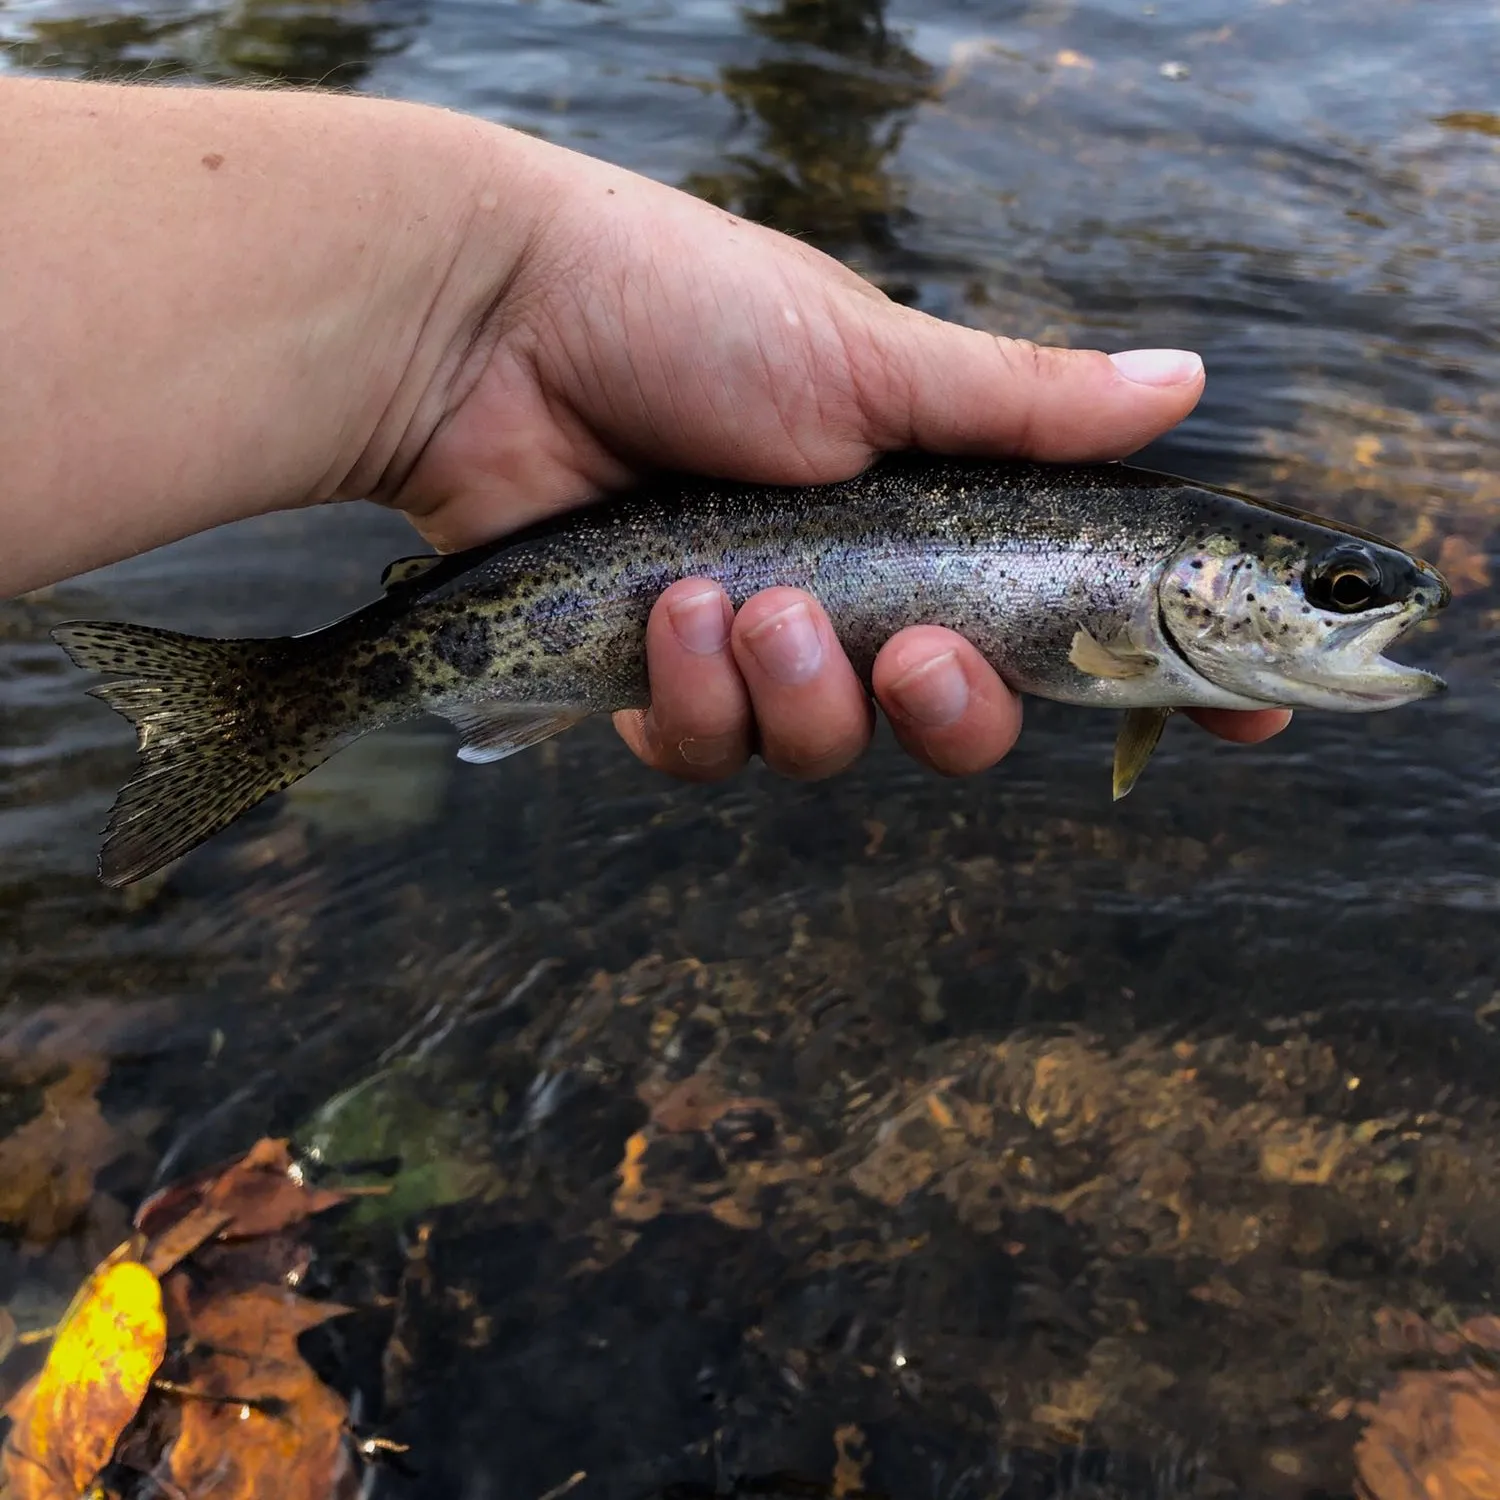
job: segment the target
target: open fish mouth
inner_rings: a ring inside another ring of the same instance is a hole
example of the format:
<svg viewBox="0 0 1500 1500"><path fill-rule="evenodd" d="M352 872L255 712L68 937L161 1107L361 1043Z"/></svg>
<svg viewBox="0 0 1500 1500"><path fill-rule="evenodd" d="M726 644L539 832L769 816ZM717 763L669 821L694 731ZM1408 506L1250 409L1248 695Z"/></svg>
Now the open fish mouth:
<svg viewBox="0 0 1500 1500"><path fill-rule="evenodd" d="M1383 680L1380 688L1355 687L1343 682L1333 684L1331 690L1341 699L1383 707L1400 707L1447 691L1447 682L1436 674L1381 657L1376 660ZM1330 690L1329 681L1289 675L1289 680L1317 690Z"/></svg>
<svg viewBox="0 0 1500 1500"><path fill-rule="evenodd" d="M1312 658L1314 664L1326 664L1330 671L1283 669L1288 681L1333 699L1368 705L1373 708L1402 706L1447 691L1447 681L1431 671L1391 659L1383 654L1419 624L1447 604L1446 586L1440 596L1418 608L1402 606L1376 616L1368 615L1340 627L1335 636Z"/></svg>

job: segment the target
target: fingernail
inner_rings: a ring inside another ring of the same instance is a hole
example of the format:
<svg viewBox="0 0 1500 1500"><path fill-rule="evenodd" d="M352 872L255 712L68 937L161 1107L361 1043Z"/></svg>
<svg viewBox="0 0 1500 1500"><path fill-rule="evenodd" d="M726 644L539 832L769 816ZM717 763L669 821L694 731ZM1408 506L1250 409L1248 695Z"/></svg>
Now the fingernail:
<svg viewBox="0 0 1500 1500"><path fill-rule="evenodd" d="M745 643L760 666L773 681L786 686L801 685L815 675L822 663L824 655L822 641L810 611L805 604L797 603L786 608L758 626L745 637Z"/></svg>
<svg viewBox="0 0 1500 1500"><path fill-rule="evenodd" d="M931 728L947 727L957 721L967 708L970 696L968 681L955 652L949 651L912 670L899 679L889 691L899 709L917 724Z"/></svg>
<svg viewBox="0 0 1500 1500"><path fill-rule="evenodd" d="M1154 387L1167 387L1193 381L1202 373L1203 363L1200 356L1190 351L1170 349L1140 349L1118 352L1108 357L1122 376L1131 382Z"/></svg>
<svg viewBox="0 0 1500 1500"><path fill-rule="evenodd" d="M728 627L723 595L716 589L710 588L675 601L669 606L668 617L677 638L687 651L698 655L710 655L723 651L728 639Z"/></svg>

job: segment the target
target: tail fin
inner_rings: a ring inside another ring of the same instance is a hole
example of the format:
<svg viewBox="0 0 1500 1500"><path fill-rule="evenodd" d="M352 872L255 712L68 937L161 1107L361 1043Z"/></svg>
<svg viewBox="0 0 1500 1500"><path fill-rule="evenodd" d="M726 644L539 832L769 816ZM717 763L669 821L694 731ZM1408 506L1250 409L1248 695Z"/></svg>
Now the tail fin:
<svg viewBox="0 0 1500 1500"><path fill-rule="evenodd" d="M54 627L52 637L81 669L131 675L88 690L131 721L138 734L139 766L113 803L99 860L99 877L115 888L139 880L196 847L267 797L288 787L325 760L351 738L342 725L282 723L273 711L293 661L286 641L205 639L133 624L75 622Z"/></svg>

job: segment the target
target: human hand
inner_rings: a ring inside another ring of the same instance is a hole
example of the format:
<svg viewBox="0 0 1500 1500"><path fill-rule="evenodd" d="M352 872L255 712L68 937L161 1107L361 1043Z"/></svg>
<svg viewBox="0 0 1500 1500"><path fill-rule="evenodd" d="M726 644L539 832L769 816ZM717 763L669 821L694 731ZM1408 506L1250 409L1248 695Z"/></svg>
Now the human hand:
<svg viewBox="0 0 1500 1500"><path fill-rule="evenodd" d="M663 466L751 482L820 483L854 476L877 452L914 446L935 452L1081 461L1124 457L1184 418L1203 392L1202 361L1182 351L1134 351L1123 355L1041 348L945 323L896 304L832 258L687 195L587 158L534 143L541 209L520 263L510 267L453 389L450 408L391 498L441 550L473 545ZM770 588L734 611L716 584L690 578L665 591L647 628L652 708L615 716L619 733L645 762L688 780L714 780L733 773L756 751L781 774L812 779L841 771L862 753L873 731L873 707L817 601L792 589ZM923 763L951 775L983 770L1009 751L1021 727L1020 703L971 643L946 628L919 625L894 635L874 662L873 691L905 749ZM1192 710L1188 716L1226 740L1253 743L1281 730L1291 715Z"/></svg>

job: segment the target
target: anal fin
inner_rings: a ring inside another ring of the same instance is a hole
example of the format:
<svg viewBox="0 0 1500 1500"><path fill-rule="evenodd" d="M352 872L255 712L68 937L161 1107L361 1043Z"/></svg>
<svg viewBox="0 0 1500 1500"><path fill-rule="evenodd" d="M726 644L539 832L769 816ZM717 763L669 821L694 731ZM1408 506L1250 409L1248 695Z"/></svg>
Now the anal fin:
<svg viewBox="0 0 1500 1500"><path fill-rule="evenodd" d="M457 753L459 759L472 764L496 762L569 729L590 715L588 710L571 705L487 701L466 703L439 711L459 730L463 742Z"/></svg>
<svg viewBox="0 0 1500 1500"><path fill-rule="evenodd" d="M1115 744L1113 775L1113 799L1118 801L1130 792L1154 752L1173 708L1132 708L1125 713Z"/></svg>
<svg viewBox="0 0 1500 1500"><path fill-rule="evenodd" d="M1158 665L1156 656L1128 647L1108 646L1101 643L1087 629L1080 627L1075 633L1070 647L1069 661L1078 670L1088 675L1107 679L1126 680L1145 675Z"/></svg>

